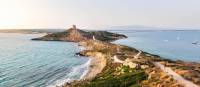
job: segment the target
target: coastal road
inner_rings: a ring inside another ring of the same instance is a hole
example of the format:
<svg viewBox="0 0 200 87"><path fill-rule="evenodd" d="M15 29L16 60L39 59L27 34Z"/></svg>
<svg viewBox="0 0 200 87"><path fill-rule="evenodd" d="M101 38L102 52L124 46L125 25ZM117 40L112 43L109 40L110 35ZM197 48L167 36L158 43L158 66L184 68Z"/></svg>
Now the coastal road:
<svg viewBox="0 0 200 87"><path fill-rule="evenodd" d="M177 80L177 82L185 87L199 87L199 86L190 81L187 80L175 72L170 68L169 67L165 67L165 66L158 62L153 62L153 64L157 67L158 67L164 72L171 76L172 76L173 79Z"/></svg>
<svg viewBox="0 0 200 87"><path fill-rule="evenodd" d="M139 57L142 52L141 50L137 50L140 52L134 56L134 59L140 58Z"/></svg>

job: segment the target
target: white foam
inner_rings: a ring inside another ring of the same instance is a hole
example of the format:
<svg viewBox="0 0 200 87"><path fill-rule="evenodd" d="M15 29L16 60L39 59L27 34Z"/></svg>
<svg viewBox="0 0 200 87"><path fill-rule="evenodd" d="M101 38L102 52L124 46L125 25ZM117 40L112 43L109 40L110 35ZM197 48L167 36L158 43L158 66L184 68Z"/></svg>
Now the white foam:
<svg viewBox="0 0 200 87"><path fill-rule="evenodd" d="M67 75L65 79L62 79L58 80L54 83L46 87L50 87L61 86L67 82L70 82L74 80L78 80L83 79L86 74L88 73L90 64L91 63L91 59L90 58L87 62L81 65L74 67L73 67L72 71L68 74ZM79 76L79 78L78 79L74 77ZM84 70L82 73L82 69L84 69ZM79 75L80 74L82 75Z"/></svg>

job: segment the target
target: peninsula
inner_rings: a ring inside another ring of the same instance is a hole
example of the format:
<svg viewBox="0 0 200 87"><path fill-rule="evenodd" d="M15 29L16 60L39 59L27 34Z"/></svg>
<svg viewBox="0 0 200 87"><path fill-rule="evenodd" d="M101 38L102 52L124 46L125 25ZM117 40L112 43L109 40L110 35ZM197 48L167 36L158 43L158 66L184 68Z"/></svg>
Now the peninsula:
<svg viewBox="0 0 200 87"><path fill-rule="evenodd" d="M180 61L174 61L162 58L160 56L151 54L134 48L122 45L110 43L112 41L120 39L127 38L125 35L112 33L104 31L84 31L76 28L76 26L72 26L74 27L67 30L67 31L56 33L49 34L43 37L31 39L33 40L56 41L67 41L78 42L80 47L81 45L86 49L78 53L79 55L86 56L93 59L92 60L89 71L86 75L84 79L82 79L70 82L67 82L60 87L200 87L200 63L195 63Z"/></svg>
<svg viewBox="0 0 200 87"><path fill-rule="evenodd" d="M74 24L73 27L63 32L61 32L49 34L43 37L31 39L33 40L37 40L52 41L63 41L74 42L78 42L88 40L95 39L100 41L104 41L108 42L124 38L128 38L125 35L112 33L105 31L84 31L79 29L78 30Z"/></svg>

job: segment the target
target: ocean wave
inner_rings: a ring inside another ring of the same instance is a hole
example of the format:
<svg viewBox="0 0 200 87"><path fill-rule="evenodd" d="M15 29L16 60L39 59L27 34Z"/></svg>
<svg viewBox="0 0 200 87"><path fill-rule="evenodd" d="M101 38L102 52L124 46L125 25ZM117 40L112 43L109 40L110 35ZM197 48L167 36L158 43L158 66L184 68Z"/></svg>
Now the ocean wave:
<svg viewBox="0 0 200 87"><path fill-rule="evenodd" d="M81 65L73 67L70 73L67 74L66 78L55 81L54 83L46 87L50 87L61 86L67 82L70 82L74 80L78 80L83 79L86 74L88 73L90 64L91 63L91 59L90 58L87 62Z"/></svg>

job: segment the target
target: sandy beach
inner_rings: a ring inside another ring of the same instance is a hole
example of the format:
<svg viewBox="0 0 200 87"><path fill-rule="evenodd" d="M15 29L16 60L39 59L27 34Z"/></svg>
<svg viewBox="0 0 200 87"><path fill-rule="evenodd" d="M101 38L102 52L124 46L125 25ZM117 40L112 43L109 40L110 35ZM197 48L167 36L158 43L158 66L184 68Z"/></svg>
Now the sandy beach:
<svg viewBox="0 0 200 87"><path fill-rule="evenodd" d="M91 61L90 67L88 72L84 77L84 79L90 79L94 78L97 74L101 73L104 68L106 65L106 60L104 56L100 53L94 52L96 53L91 53L92 56L89 58L93 59Z"/></svg>

